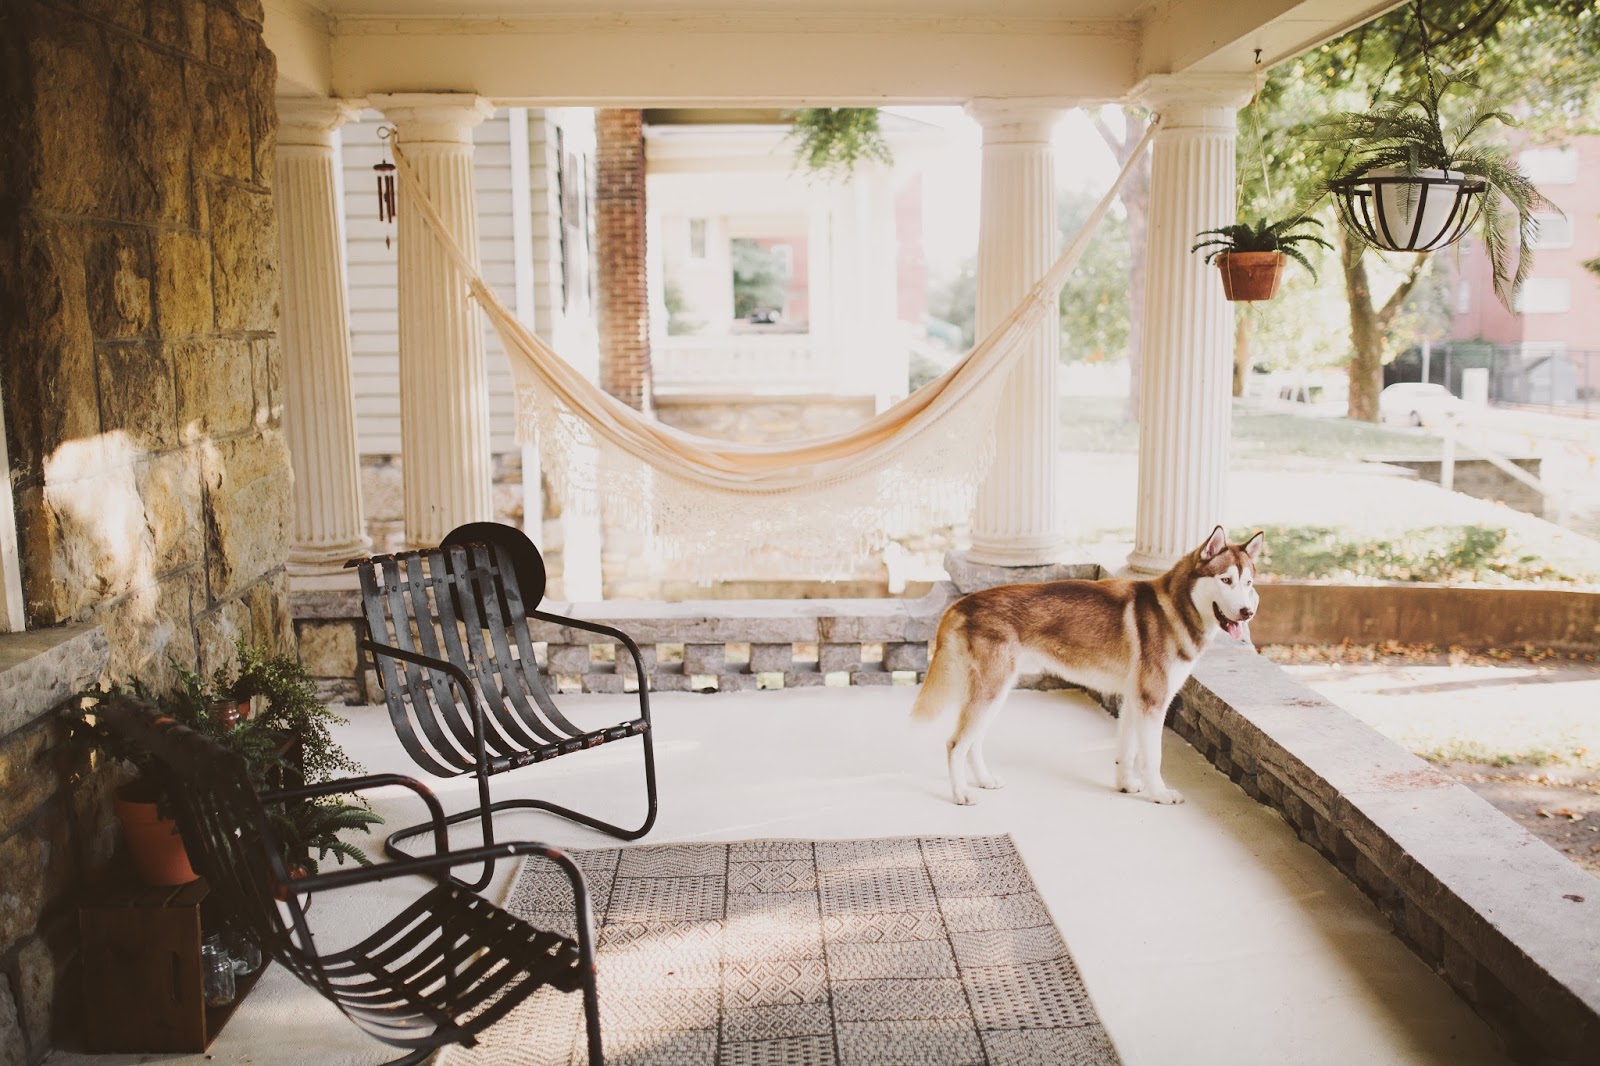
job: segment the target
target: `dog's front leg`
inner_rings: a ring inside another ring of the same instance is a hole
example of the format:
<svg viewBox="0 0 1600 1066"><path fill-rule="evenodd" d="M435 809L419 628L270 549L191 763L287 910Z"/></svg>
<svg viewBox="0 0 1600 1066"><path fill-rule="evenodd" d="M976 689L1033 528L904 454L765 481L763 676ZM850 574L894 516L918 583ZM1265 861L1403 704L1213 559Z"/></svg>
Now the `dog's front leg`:
<svg viewBox="0 0 1600 1066"><path fill-rule="evenodd" d="M1137 763L1139 744L1137 700L1124 697L1118 697L1116 779L1116 790L1125 793L1140 793L1143 787L1139 779Z"/></svg>
<svg viewBox="0 0 1600 1066"><path fill-rule="evenodd" d="M1141 692L1131 707L1125 703L1123 715L1133 719L1129 726L1137 733L1139 770L1146 792L1153 802L1164 804L1183 803L1183 794L1166 786L1161 774L1162 748L1165 713L1173 694L1164 686L1152 687Z"/></svg>

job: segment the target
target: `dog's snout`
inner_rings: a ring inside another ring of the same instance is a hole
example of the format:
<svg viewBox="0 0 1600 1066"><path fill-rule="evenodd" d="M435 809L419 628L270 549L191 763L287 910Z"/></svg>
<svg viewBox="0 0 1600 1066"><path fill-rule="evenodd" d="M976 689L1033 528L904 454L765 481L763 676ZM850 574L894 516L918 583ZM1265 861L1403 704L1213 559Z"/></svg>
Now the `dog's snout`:
<svg viewBox="0 0 1600 1066"><path fill-rule="evenodd" d="M1255 609L1248 606L1245 606L1240 609L1241 620L1249 620L1255 614Z"/></svg>

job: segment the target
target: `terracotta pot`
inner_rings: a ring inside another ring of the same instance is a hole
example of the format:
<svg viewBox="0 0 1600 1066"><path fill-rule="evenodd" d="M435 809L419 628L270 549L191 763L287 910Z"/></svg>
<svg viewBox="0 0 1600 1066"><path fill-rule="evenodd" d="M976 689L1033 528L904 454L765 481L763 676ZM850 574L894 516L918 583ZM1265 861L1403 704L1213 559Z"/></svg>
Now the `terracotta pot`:
<svg viewBox="0 0 1600 1066"><path fill-rule="evenodd" d="M120 793L114 800L115 811L127 838L140 877L146 884L154 886L169 886L186 884L197 879L188 858L182 838L173 819L158 817L156 803L127 799Z"/></svg>
<svg viewBox="0 0 1600 1066"><path fill-rule="evenodd" d="M1226 299L1234 302L1269 300L1277 296L1286 257L1279 251L1265 252L1237 252L1220 254L1215 261L1221 274Z"/></svg>
<svg viewBox="0 0 1600 1066"><path fill-rule="evenodd" d="M230 698L215 702L207 708L208 714L226 729L232 729L250 717L252 705L251 699L247 698L237 700Z"/></svg>

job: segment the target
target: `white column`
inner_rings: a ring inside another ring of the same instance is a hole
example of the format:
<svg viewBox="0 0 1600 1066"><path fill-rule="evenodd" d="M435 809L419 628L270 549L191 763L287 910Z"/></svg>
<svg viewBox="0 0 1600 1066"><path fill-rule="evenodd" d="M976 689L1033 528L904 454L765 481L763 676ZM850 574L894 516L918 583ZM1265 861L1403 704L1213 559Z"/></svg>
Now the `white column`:
<svg viewBox="0 0 1600 1066"><path fill-rule="evenodd" d="M1033 566L1057 561L1065 539L1057 478L1059 443L1057 400L1059 325L1048 315L1025 345L1006 386L997 417L995 462L978 492L972 523L970 562L1006 566ZM1050 146L1051 131L1061 111L1032 103L984 100L968 104L968 112L983 125L981 204L977 276L976 331L980 337L1005 317L1055 260L1057 239L1055 172Z"/></svg>
<svg viewBox="0 0 1600 1066"><path fill-rule="evenodd" d="M341 101L321 98L283 98L278 101L279 123L275 170L283 292L281 330L285 395L284 425L294 471L294 520L288 565L294 573L325 573L338 571L347 559L370 554L372 544L366 535L360 487L353 404L345 258L336 183L333 131L358 115L358 109Z"/></svg>
<svg viewBox="0 0 1600 1066"><path fill-rule="evenodd" d="M1238 109L1249 96L1249 79L1220 74L1211 78L1159 76L1145 81L1137 95L1159 116L1160 130L1154 138L1147 245L1147 276L1141 381L1138 492L1134 549L1127 561L1135 572L1160 572L1200 543L1216 524L1223 522L1231 424L1231 386L1234 312L1223 296L1216 269L1189 251L1200 231L1233 223L1236 207L1235 157Z"/></svg>
<svg viewBox="0 0 1600 1066"><path fill-rule="evenodd" d="M493 519L492 473L489 444L487 372L482 327L476 307L468 301L465 280L431 233L402 184L397 209L398 311L404 523L407 546L434 546L459 523ZM478 257L478 233L473 178L471 130L494 111L489 102L470 94L381 94L370 99L397 128L402 151L453 237L475 264Z"/></svg>

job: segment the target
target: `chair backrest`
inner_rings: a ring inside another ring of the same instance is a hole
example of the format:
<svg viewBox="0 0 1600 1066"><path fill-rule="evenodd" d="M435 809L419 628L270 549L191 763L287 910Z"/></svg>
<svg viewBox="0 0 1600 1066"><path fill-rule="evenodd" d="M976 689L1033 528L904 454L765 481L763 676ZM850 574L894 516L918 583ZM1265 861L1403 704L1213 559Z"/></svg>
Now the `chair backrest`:
<svg viewBox="0 0 1600 1066"><path fill-rule="evenodd" d="M359 564L364 620L372 642L451 662L474 680L486 704L485 747L489 756L508 756L564 741L583 733L556 708L540 678L515 565L505 544L456 544L371 558ZM447 777L465 773L477 765L471 707L446 674L379 653L374 658L396 735L417 764L434 775Z"/></svg>
<svg viewBox="0 0 1600 1066"><path fill-rule="evenodd" d="M304 981L332 997L330 986L321 964L298 897L288 890L290 875L267 812L254 789L243 756L154 709L126 699L101 705L96 718L120 738L155 757L164 778L163 784L191 861L226 917L254 940L263 951Z"/></svg>

